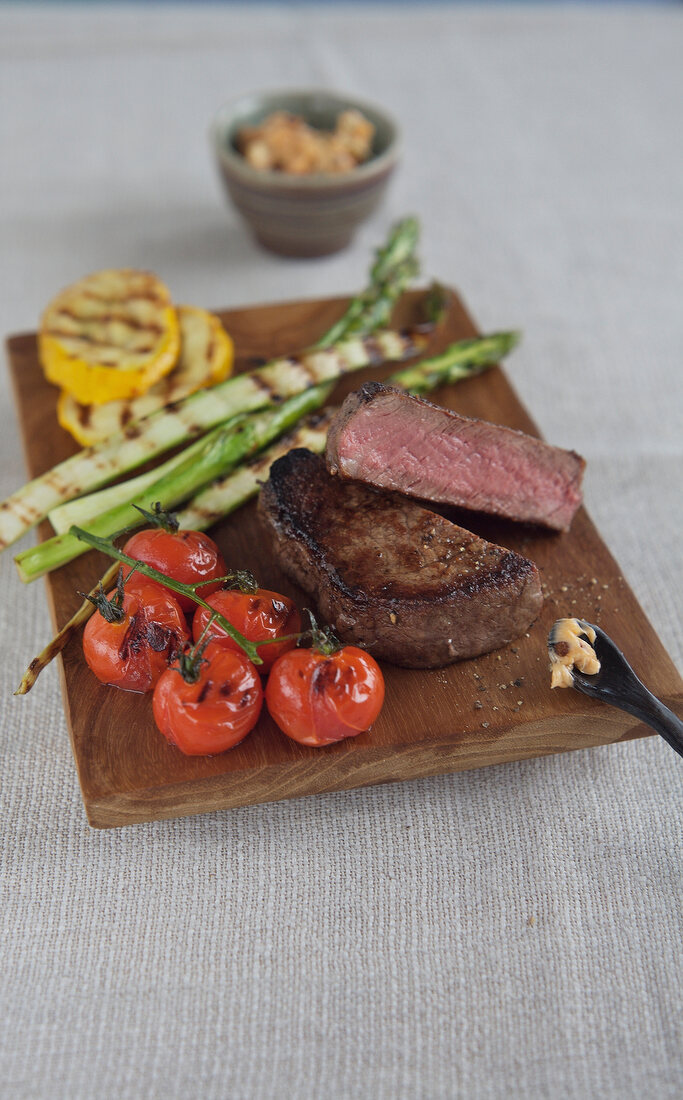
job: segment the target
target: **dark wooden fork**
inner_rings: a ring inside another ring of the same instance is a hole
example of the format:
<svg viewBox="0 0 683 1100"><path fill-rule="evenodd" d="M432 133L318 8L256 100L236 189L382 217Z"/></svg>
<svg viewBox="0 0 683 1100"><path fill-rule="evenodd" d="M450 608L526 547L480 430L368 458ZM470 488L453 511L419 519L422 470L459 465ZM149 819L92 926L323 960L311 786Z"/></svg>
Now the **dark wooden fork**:
<svg viewBox="0 0 683 1100"><path fill-rule="evenodd" d="M605 702L634 716L659 733L678 754L683 756L683 722L648 690L636 675L621 652L610 638L600 627L578 618L577 622L585 633L589 629L595 632L595 640L592 645L600 664L600 670L591 676L571 668L573 687L585 695ZM553 650L552 630L548 640L549 651Z"/></svg>

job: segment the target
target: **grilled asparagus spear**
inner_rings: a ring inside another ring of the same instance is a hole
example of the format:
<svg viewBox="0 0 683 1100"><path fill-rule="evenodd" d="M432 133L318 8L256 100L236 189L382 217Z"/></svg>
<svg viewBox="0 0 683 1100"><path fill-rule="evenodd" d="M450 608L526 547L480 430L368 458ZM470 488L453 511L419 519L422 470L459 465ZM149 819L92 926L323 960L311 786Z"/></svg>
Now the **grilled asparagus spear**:
<svg viewBox="0 0 683 1100"><path fill-rule="evenodd" d="M33 480L0 505L0 550L5 549L46 516L56 505L100 487L177 445L190 440L237 415L280 403L305 390L381 360L401 359L415 353L420 345L420 338L384 331L367 338L351 337L335 347L314 351L295 358L282 358L250 372L234 376L209 390L199 391L173 406L158 411L99 444L87 448L59 464L46 474Z"/></svg>
<svg viewBox="0 0 683 1100"><path fill-rule="evenodd" d="M235 376L208 390L200 391L131 425L103 442L87 448L25 485L0 505L0 551L12 544L58 505L91 492L184 442L189 442L237 414L255 411L284 401L303 390L380 360L402 359L416 353L425 343L418 333L413 338L389 331L376 333L371 339L365 339L388 315L416 269L414 254L419 229L415 219L407 218L394 227L385 246L379 250L371 269L369 287L354 299L339 322L321 338L315 348L298 357L277 359L256 370Z"/></svg>
<svg viewBox="0 0 683 1100"><path fill-rule="evenodd" d="M115 535L140 524L140 515L135 506L150 510L157 500L166 510L186 499L208 482L234 468L246 458L262 449L298 422L302 417L323 403L329 392L329 386L309 388L291 398L279 407L248 415L239 416L216 428L185 451L183 461L130 500L100 514L87 524L91 533L104 537ZM17 554L15 560L21 580L28 582L72 560L88 550L87 545L66 532Z"/></svg>
<svg viewBox="0 0 683 1100"><path fill-rule="evenodd" d="M350 302L344 314L316 345L320 347L334 344L352 334L365 333L388 325L393 307L405 289L418 273L419 266L414 252L419 236L419 224L415 218L406 218L393 228L385 245L377 251L375 260L370 270L370 279L368 287Z"/></svg>

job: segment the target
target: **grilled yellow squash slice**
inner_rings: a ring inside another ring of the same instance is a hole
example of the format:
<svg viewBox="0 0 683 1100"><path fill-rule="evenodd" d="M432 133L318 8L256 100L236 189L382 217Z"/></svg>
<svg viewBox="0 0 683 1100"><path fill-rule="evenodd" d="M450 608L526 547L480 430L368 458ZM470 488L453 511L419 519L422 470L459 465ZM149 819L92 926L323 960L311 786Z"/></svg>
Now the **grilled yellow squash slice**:
<svg viewBox="0 0 683 1100"><path fill-rule="evenodd" d="M113 401L98 405L81 404L65 391L60 394L57 409L60 424L84 447L97 442L122 429L166 404L180 399L199 389L213 385L226 379L232 370L234 355L233 343L216 316L202 309L180 305L177 309L181 338L180 356L176 368L144 394L126 401Z"/></svg>
<svg viewBox="0 0 683 1100"><path fill-rule="evenodd" d="M130 269L111 269L94 273L65 289L48 305L42 317L39 334L39 354L45 376L83 404L96 404L118 399L127 399L145 392L174 367L179 354L180 340L178 319L167 288L151 273Z"/></svg>

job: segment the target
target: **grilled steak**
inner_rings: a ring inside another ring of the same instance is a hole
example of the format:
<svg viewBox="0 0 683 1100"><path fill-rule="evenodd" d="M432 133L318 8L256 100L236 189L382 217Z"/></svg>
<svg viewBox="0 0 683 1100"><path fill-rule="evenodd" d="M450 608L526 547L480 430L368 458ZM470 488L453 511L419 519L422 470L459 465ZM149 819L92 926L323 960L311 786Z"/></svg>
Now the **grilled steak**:
<svg viewBox="0 0 683 1100"><path fill-rule="evenodd" d="M542 602L539 575L535 565L523 557L481 539L412 501L329 475L322 457L298 448L275 462L260 496L259 510L282 570L316 600L322 618L332 626L343 641L362 645L375 656L402 666L420 668L438 667L496 649L523 633L538 615Z"/></svg>
<svg viewBox="0 0 683 1100"><path fill-rule="evenodd" d="M328 434L327 463L332 473L425 500L444 503L560 530L567 530L582 498L580 488L585 461L574 452L559 449L527 434L477 419L467 418L404 392L373 382L348 395L336 417Z"/></svg>

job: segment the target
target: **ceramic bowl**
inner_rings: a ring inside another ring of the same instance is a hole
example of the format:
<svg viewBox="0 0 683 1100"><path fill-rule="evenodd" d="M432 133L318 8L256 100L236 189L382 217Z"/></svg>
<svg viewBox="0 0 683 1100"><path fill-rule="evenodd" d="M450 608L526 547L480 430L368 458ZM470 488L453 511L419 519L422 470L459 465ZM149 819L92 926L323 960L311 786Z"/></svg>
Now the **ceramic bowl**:
<svg viewBox="0 0 683 1100"><path fill-rule="evenodd" d="M383 110L357 99L318 89L254 92L224 105L218 112L212 125L211 138L223 183L229 196L259 242L269 250L285 255L307 257L326 255L341 250L349 244L356 229L380 203L399 157L399 135L397 125ZM332 175L315 174L304 176L272 171L262 172L250 166L236 147L237 134L243 127L256 125L276 110L285 110L299 116L316 128L333 130L339 112L351 108L358 109L375 126L371 158L346 174Z"/></svg>

